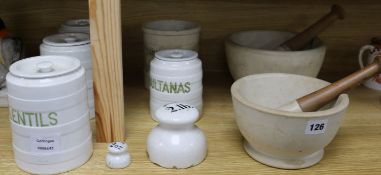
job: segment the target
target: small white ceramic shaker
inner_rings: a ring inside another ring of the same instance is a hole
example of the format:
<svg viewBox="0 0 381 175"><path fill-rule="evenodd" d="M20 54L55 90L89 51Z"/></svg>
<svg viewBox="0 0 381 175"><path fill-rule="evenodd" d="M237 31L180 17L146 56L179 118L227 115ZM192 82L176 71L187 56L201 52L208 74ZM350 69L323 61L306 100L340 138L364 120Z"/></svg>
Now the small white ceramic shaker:
<svg viewBox="0 0 381 175"><path fill-rule="evenodd" d="M207 144L205 134L193 123L198 120L199 114L198 110L194 107L188 104L180 103L172 103L160 107L155 113L155 117L160 124L153 128L148 137L147 144L147 150L149 158L152 162L166 168L186 168L197 165L205 159L207 152Z"/></svg>
<svg viewBox="0 0 381 175"><path fill-rule="evenodd" d="M106 163L109 168L116 169L124 168L128 166L130 164L131 160L130 153L129 155L128 149L128 145L124 142L114 142L108 145L108 153L106 157Z"/></svg>

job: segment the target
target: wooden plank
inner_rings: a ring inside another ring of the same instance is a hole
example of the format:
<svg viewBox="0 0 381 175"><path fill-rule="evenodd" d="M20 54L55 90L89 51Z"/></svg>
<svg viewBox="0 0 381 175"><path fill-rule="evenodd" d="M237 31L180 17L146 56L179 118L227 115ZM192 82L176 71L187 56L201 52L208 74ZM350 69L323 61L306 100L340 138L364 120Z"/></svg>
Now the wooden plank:
<svg viewBox="0 0 381 175"><path fill-rule="evenodd" d="M131 82L126 88L126 96L129 101L126 105L126 121L129 149L132 159L131 165L124 169L109 169L105 164L105 157L107 153L107 143L95 143L93 156L88 162L79 168L67 173L81 175L85 174L102 175L131 174L160 174L164 175L173 174L228 174L291 175L322 175L326 174L333 175L363 175L370 174L379 175L381 171L381 136L380 132L381 124L380 114L381 110L380 98L381 94L362 87L350 92L350 105L339 132L331 143L326 147L323 159L317 164L309 168L298 170L282 170L266 166L254 160L246 154L242 146L242 137L236 125L230 93L230 83L222 79L218 77L207 78L204 90L204 108L203 117L197 124L204 132L207 137L208 145L208 155L202 163L194 167L183 170L165 169L151 163L146 154L146 140L149 132L157 123L151 119L147 102L149 94L143 87L143 83L131 86ZM21 170L17 168L13 156L11 140L11 130L8 116L8 109L0 107L0 154L0 175L7 175L23 174Z"/></svg>
<svg viewBox="0 0 381 175"><path fill-rule="evenodd" d="M96 137L98 142L124 141L125 137L124 112L123 84L122 51L121 16L120 0L102 1L104 0L89 0L90 28L93 59L94 89L95 97L96 119Z"/></svg>

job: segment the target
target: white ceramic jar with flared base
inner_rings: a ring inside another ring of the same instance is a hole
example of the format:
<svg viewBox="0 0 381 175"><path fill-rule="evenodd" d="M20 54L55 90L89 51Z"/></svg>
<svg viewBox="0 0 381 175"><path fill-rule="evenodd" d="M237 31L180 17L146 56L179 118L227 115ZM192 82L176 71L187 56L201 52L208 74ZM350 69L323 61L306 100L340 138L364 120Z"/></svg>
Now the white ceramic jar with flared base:
<svg viewBox="0 0 381 175"><path fill-rule="evenodd" d="M173 103L165 105L158 109L155 115L159 123L159 125L153 128L148 137L147 144L147 150L149 158L153 163L165 168L175 168L179 169L192 167L200 163L205 159L207 152L207 147L206 138L202 131L194 123L198 118L199 113L197 109L190 105L181 103Z"/></svg>
<svg viewBox="0 0 381 175"><path fill-rule="evenodd" d="M106 163L109 168L115 169L119 169L127 167L131 162L131 157L128 151L128 145L124 142L114 142L110 144L109 145L108 149L108 153L106 156Z"/></svg>

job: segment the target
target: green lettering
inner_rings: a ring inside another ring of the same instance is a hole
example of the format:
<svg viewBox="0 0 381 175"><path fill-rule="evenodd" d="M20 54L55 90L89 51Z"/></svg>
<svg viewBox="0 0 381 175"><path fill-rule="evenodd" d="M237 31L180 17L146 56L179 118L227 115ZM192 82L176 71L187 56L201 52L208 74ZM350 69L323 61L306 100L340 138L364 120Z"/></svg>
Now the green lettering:
<svg viewBox="0 0 381 175"><path fill-rule="evenodd" d="M178 94L181 90L182 93L184 93L184 88L182 83L181 82L178 86L178 90L177 92Z"/></svg>
<svg viewBox="0 0 381 175"><path fill-rule="evenodd" d="M156 83L155 79L151 78L151 87L152 89L156 89L155 86L156 88Z"/></svg>
<svg viewBox="0 0 381 175"><path fill-rule="evenodd" d="M56 125L58 122L57 117L57 113L53 112L52 112L48 114L48 118L50 119L50 125Z"/></svg>
<svg viewBox="0 0 381 175"><path fill-rule="evenodd" d="M184 89L185 93L189 93L191 89L190 85L192 84L190 82L186 82L184 86L185 86L185 91Z"/></svg>
<svg viewBox="0 0 381 175"><path fill-rule="evenodd" d="M174 83L170 82L170 93L175 93L177 90L177 83L176 82Z"/></svg>
<svg viewBox="0 0 381 175"><path fill-rule="evenodd" d="M165 92L169 93L169 89L167 81L166 83L165 81L163 87L162 92L163 92L167 91Z"/></svg>
<svg viewBox="0 0 381 175"><path fill-rule="evenodd" d="M25 126L26 124L25 116L23 114L21 118L21 115L18 115L18 124L21 124Z"/></svg>
<svg viewBox="0 0 381 175"><path fill-rule="evenodd" d="M39 116L40 122L40 126L42 127L46 127L50 125L48 124L44 124L43 120L42 115L41 113L37 114L35 114Z"/></svg>
<svg viewBox="0 0 381 175"><path fill-rule="evenodd" d="M32 126L32 120L31 115L34 113L26 113L19 111L17 112L18 116L18 119L23 118L25 119L25 113L28 117L29 126Z"/></svg>
<svg viewBox="0 0 381 175"><path fill-rule="evenodd" d="M36 126L39 127L38 117L37 113L34 113Z"/></svg>
<svg viewBox="0 0 381 175"><path fill-rule="evenodd" d="M158 90L157 88L155 88L156 90L161 92L162 86L163 81L157 80L157 81L159 84Z"/></svg>
<svg viewBox="0 0 381 175"><path fill-rule="evenodd" d="M17 117L16 113L17 115L17 111L15 111L15 110L10 108L10 114L11 112L10 116L12 116L12 121L19 124L19 122L14 119Z"/></svg>

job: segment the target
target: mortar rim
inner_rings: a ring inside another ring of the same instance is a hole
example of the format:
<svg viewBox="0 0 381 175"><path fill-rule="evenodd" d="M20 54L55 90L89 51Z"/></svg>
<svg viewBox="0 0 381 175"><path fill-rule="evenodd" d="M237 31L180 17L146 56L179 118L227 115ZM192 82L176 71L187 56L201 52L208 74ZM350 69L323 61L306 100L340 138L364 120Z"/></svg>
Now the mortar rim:
<svg viewBox="0 0 381 175"><path fill-rule="evenodd" d="M297 32L293 32L284 30L244 30L240 31L234 32L228 35L229 36L225 38L225 45L230 46L228 45L242 49L244 49L255 52L261 52L269 54L279 55L288 54L297 54L314 51L319 50L326 50L326 46L323 40L322 41L319 37L315 37L314 40L317 40L319 43L319 45L315 47L310 49L294 51L274 50L268 50L255 48L246 46L242 44L236 42L232 40L232 37L239 34L249 32L249 33L258 32L276 32L280 33L297 34Z"/></svg>
<svg viewBox="0 0 381 175"><path fill-rule="evenodd" d="M319 81L326 82L326 81L319 79L311 77L300 75L295 74L279 73L265 73L263 74L255 74L243 77L235 81L231 87L232 98L237 100L241 104L251 109L276 116L282 117L303 118L312 118L330 116L341 112L347 109L349 105L349 98L347 94L342 94L339 96L337 101L340 100L336 106L322 111L308 112L291 112L278 110L267 107L251 102L239 94L238 89L243 80L248 79L254 77L259 78L263 77L286 76L302 77L303 78L319 80Z"/></svg>

